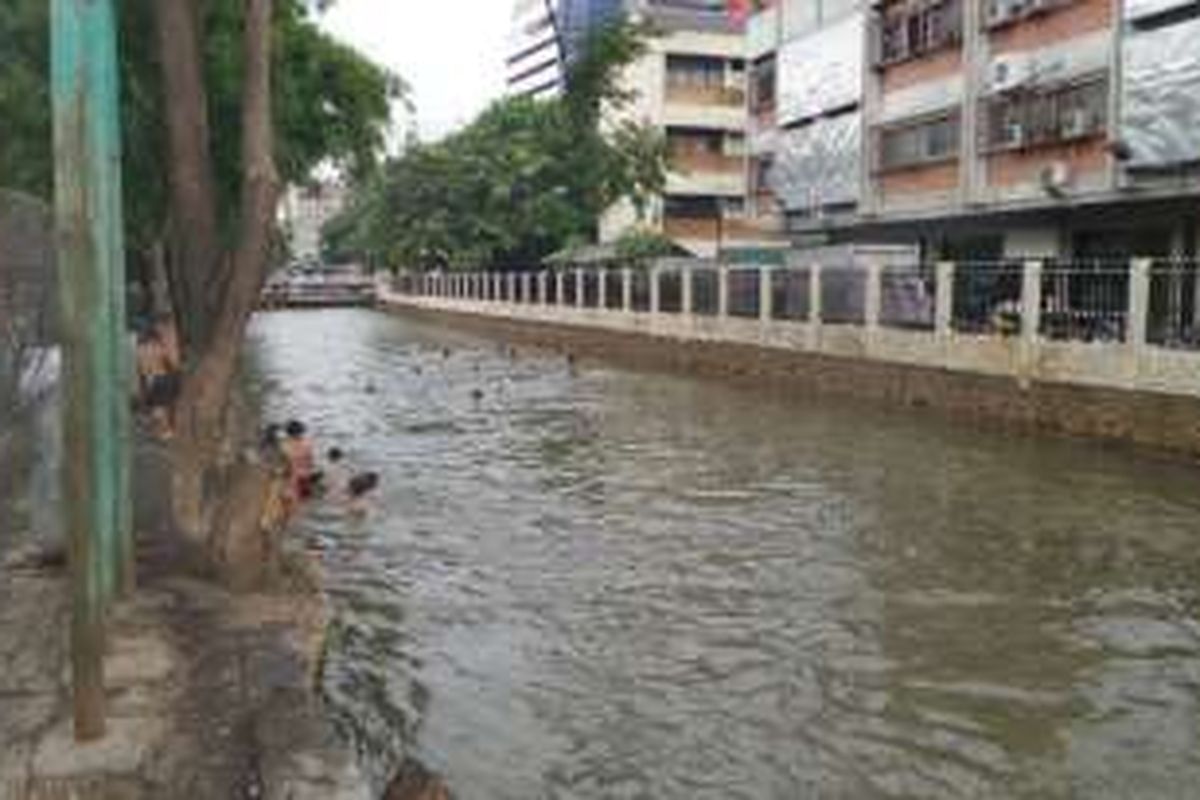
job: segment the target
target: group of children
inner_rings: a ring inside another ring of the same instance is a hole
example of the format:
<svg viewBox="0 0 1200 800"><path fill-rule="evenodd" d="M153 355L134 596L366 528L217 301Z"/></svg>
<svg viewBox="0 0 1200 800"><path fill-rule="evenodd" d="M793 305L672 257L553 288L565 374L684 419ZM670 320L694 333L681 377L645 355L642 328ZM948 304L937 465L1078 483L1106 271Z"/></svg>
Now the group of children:
<svg viewBox="0 0 1200 800"><path fill-rule="evenodd" d="M304 424L296 419L283 426L276 424L268 425L264 433L263 447L280 455L284 472L284 505L290 514L304 502L322 496L343 504L350 514L361 517L367 513L371 496L379 486L380 480L378 473L369 471L352 474L347 465L344 451L336 447L328 450L323 468L318 468L315 446Z"/></svg>

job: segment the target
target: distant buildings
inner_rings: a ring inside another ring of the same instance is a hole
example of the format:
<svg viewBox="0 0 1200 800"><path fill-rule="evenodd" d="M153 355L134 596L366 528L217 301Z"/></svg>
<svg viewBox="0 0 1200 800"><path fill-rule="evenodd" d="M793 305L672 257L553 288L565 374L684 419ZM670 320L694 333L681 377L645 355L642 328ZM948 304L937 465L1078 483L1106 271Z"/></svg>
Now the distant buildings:
<svg viewBox="0 0 1200 800"><path fill-rule="evenodd" d="M320 261L322 249L322 230L325 224L342 211L348 198L347 188L338 180L330 179L288 189L283 198L280 211L281 221L287 235L292 259L300 262L313 263Z"/></svg>

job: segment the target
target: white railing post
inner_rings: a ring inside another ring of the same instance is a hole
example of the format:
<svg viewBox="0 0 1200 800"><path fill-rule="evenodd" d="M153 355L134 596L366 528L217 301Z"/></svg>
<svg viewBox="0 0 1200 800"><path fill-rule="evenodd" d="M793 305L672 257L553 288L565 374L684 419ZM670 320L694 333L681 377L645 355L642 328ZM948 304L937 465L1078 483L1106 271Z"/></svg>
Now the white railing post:
<svg viewBox="0 0 1200 800"><path fill-rule="evenodd" d="M627 313L633 311L632 294L632 269L629 267L622 267L622 310Z"/></svg>
<svg viewBox="0 0 1200 800"><path fill-rule="evenodd" d="M596 268L597 291L597 308L603 310L607 308L607 289L606 272L603 267Z"/></svg>
<svg viewBox="0 0 1200 800"><path fill-rule="evenodd" d="M759 317L761 322L768 323L773 317L773 269L767 265L759 268Z"/></svg>
<svg viewBox="0 0 1200 800"><path fill-rule="evenodd" d="M864 292L864 325L869 335L877 334L881 324L883 264L872 258L866 265L866 282Z"/></svg>
<svg viewBox="0 0 1200 800"><path fill-rule="evenodd" d="M680 276L681 286L681 315L693 315L694 309L693 268L686 265L682 267Z"/></svg>
<svg viewBox="0 0 1200 800"><path fill-rule="evenodd" d="M533 278L532 274L528 272L524 272L521 277L522 283L522 297L524 302L528 304L534 304L534 298L532 294Z"/></svg>
<svg viewBox="0 0 1200 800"><path fill-rule="evenodd" d="M557 269L554 274L556 290L556 305L560 307L565 304L565 272L561 269Z"/></svg>
<svg viewBox="0 0 1200 800"><path fill-rule="evenodd" d="M574 271L575 289L575 305L577 309L582 309L585 304L584 288L585 284L584 271L582 268L578 268Z"/></svg>
<svg viewBox="0 0 1200 800"><path fill-rule="evenodd" d="M718 319L723 320L727 318L729 313L729 270L726 264L719 262L717 270L717 299L718 303L717 314Z"/></svg>
<svg viewBox="0 0 1200 800"><path fill-rule="evenodd" d="M660 312L661 302L661 284L662 272L658 263L653 263L649 270L649 310L652 315L656 315Z"/></svg>
<svg viewBox="0 0 1200 800"><path fill-rule="evenodd" d="M537 279L538 295L538 303L543 306L547 305L548 297L548 274L546 270L543 270L538 273Z"/></svg>
<svg viewBox="0 0 1200 800"><path fill-rule="evenodd" d="M1018 376L1020 385L1025 388L1029 386L1036 366L1039 349L1042 306L1042 290L1043 262L1035 260L1025 262L1022 279L1021 314L1021 359Z"/></svg>
<svg viewBox="0 0 1200 800"><path fill-rule="evenodd" d="M1153 261L1149 259L1139 258L1133 260L1130 265L1128 308L1128 317L1126 327L1126 342L1136 353L1141 351L1147 343L1150 295L1150 280Z"/></svg>
<svg viewBox="0 0 1200 800"><path fill-rule="evenodd" d="M952 332L954 291L956 266L954 262L944 261L936 264L935 307L935 331L937 336L943 338L949 338Z"/></svg>
<svg viewBox="0 0 1200 800"><path fill-rule="evenodd" d="M506 301L511 304L516 303L516 293L517 283L515 273L510 272L506 274Z"/></svg>
<svg viewBox="0 0 1200 800"><path fill-rule="evenodd" d="M807 343L809 350L816 350L820 347L823 318L823 297L822 264L813 262L809 269L809 313Z"/></svg>

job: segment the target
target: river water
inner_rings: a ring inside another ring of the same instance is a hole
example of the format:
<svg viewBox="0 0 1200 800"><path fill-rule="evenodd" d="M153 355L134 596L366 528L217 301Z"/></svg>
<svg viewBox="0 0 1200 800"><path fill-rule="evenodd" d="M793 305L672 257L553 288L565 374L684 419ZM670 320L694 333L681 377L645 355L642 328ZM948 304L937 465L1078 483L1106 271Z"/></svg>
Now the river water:
<svg viewBox="0 0 1200 800"><path fill-rule="evenodd" d="M384 473L383 491L371 516L357 523L316 508L303 527L325 550L338 620L326 681L333 708L376 765L405 748L442 774L461 800L567 798L1195 798L1200 788L1200 470L1187 464L1073 440L1011 435L947 423L930 415L769 393L708 381L586 363L574 375L560 355L524 351L512 358L495 343L447 328L366 310L265 314L254 325L249 355L270 414L307 419L324 444L343 445L356 465Z"/></svg>

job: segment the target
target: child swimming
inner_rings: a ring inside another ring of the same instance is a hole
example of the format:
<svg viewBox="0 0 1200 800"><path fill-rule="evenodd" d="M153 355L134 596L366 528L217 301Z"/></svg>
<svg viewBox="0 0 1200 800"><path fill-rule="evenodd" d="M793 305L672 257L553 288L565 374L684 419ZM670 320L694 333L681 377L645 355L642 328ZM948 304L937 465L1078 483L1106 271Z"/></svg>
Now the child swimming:
<svg viewBox="0 0 1200 800"><path fill-rule="evenodd" d="M380 475L375 472L365 472L354 476L348 482L346 491L348 511L355 516L364 516L369 510L369 502L371 494L380 486Z"/></svg>

